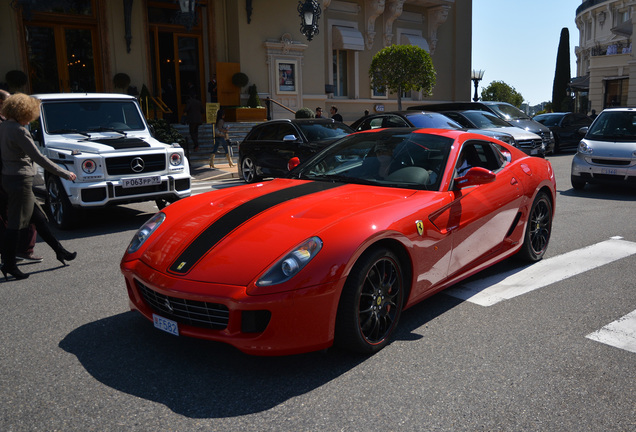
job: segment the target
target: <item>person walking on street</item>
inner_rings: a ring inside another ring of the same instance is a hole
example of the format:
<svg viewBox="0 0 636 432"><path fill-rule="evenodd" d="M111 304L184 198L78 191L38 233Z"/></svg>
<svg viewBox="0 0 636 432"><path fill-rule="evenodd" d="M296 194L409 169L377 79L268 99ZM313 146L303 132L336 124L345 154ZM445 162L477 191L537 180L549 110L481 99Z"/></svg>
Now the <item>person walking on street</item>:
<svg viewBox="0 0 636 432"><path fill-rule="evenodd" d="M338 108L334 105L332 105L330 109L331 118L335 120L336 121L343 122L343 117L339 114L338 113Z"/></svg>
<svg viewBox="0 0 636 432"><path fill-rule="evenodd" d="M189 127L189 133L193 143L195 153L199 148L199 128L202 123L202 119L203 107L202 103L197 96L196 93L191 93L188 97L185 109L186 121Z"/></svg>
<svg viewBox="0 0 636 432"><path fill-rule="evenodd" d="M17 279L24 279L29 277L16 266L16 253L19 230L26 228L30 222L34 223L38 232L44 241L55 251L57 259L63 264L76 258L76 252L68 252L50 231L44 214L36 200L32 189L34 177L37 172L36 163L52 174L73 181L77 178L75 173L63 169L39 152L29 132L25 126L39 117L40 101L26 94L16 93L5 100L2 107L2 114L8 119L0 125L0 152L2 156L2 184L8 198L8 219L2 251L3 263L0 270L7 281L9 273Z"/></svg>
<svg viewBox="0 0 636 432"><path fill-rule="evenodd" d="M225 113L223 109L220 109L217 113L217 121L214 130L214 145L210 159L209 164L210 168L215 168L214 163L215 155L220 143L225 151L227 160L230 167L234 166L230 153L229 148L229 141L228 136L229 128L226 124L224 119Z"/></svg>
<svg viewBox="0 0 636 432"><path fill-rule="evenodd" d="M34 250L37 238L37 233L34 224L30 223L27 229L20 232L16 254L17 260L25 260L31 262L41 262L43 258L34 254ZM7 208L8 200L6 194L2 188L1 177L1 162L0 164L0 238L3 238L7 225ZM0 89L0 124L7 119L1 114L3 102L11 95L7 91Z"/></svg>

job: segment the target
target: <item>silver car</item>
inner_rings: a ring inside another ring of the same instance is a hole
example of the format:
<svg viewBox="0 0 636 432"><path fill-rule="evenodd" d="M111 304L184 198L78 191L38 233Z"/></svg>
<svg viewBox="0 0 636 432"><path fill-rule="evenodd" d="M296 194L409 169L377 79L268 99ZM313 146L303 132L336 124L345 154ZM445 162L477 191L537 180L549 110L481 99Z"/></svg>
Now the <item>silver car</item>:
<svg viewBox="0 0 636 432"><path fill-rule="evenodd" d="M571 183L574 189L582 189L586 183L624 183L636 185L636 108L611 108L603 111L588 128L582 128L582 131L588 129L583 139L580 143L571 165Z"/></svg>

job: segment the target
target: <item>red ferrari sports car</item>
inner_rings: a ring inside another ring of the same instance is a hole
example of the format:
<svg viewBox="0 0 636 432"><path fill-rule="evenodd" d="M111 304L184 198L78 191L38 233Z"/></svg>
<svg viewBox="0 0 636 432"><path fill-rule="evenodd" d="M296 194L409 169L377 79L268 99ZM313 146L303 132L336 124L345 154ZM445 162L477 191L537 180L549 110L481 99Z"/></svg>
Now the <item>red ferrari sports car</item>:
<svg viewBox="0 0 636 432"><path fill-rule="evenodd" d="M530 262L542 259L550 238L555 200L555 179L550 163L492 138L459 130L394 128L355 133L335 143L292 171L284 178L204 193L175 202L152 217L134 236L121 262L131 307L153 322L155 327L173 334L226 342L247 353L261 355L284 355L323 349L335 344L357 352L374 353L389 343L403 310L475 273L516 253Z"/></svg>

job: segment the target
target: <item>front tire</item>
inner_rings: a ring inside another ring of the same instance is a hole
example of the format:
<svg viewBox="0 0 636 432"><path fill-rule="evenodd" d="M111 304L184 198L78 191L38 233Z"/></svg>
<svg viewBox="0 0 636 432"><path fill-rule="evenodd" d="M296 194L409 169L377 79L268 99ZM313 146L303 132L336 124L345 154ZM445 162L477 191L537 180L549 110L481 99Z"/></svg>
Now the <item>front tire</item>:
<svg viewBox="0 0 636 432"><path fill-rule="evenodd" d="M547 249L551 233L552 223L552 205L548 195L544 192L540 192L535 199L531 208L524 238L524 242L520 251L520 257L524 260L530 262L535 262L542 259Z"/></svg>
<svg viewBox="0 0 636 432"><path fill-rule="evenodd" d="M404 287L404 277L398 257L391 251L385 248L378 248L371 250L363 255L354 266L344 286L337 312L335 335L335 343L342 348L358 353L369 354L375 353L386 346L396 327L403 307Z"/></svg>
<svg viewBox="0 0 636 432"><path fill-rule="evenodd" d="M255 164L250 157L245 157L241 164L241 171L243 178L246 183L253 183L260 180L260 178L257 174L257 169Z"/></svg>
<svg viewBox="0 0 636 432"><path fill-rule="evenodd" d="M571 181L572 187L576 190L581 190L585 187L586 183L585 179L584 181L580 176L571 175Z"/></svg>
<svg viewBox="0 0 636 432"><path fill-rule="evenodd" d="M58 228L63 229L69 229L76 223L77 212L73 206L72 206L64 188L59 178L54 176L48 176L46 182L47 195L46 198L46 207L51 219Z"/></svg>

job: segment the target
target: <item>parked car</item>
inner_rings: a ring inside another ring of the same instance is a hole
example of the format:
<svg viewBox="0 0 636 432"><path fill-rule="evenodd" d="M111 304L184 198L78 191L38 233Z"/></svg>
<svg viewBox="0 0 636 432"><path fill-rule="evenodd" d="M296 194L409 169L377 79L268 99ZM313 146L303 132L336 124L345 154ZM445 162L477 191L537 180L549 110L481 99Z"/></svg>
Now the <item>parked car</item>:
<svg viewBox="0 0 636 432"><path fill-rule="evenodd" d="M571 183L574 189L582 189L588 183L620 183L636 185L636 108L610 108L602 111L589 127L582 130L586 133L579 145L571 165Z"/></svg>
<svg viewBox="0 0 636 432"><path fill-rule="evenodd" d="M541 137L536 134L514 126L490 112L477 110L459 110L455 111L443 111L441 113L454 120L466 128L479 129L498 132L504 132L510 134L514 139L514 145L529 155L543 157L545 156L545 147Z"/></svg>
<svg viewBox="0 0 636 432"><path fill-rule="evenodd" d="M66 229L74 226L79 208L97 208L109 205L154 200L160 208L171 202L191 195L189 164L180 145L163 143L153 138L136 98L120 94L65 93L33 95L41 101L40 119L30 126L33 136L42 153L65 169L73 172L78 176L75 181L64 180L40 169L34 184L46 187L46 208L52 220L58 227Z"/></svg>
<svg viewBox="0 0 636 432"><path fill-rule="evenodd" d="M545 154L553 153L554 143L554 137L549 128L533 120L526 114L515 106L504 102L482 101L478 102L453 102L434 104L421 105L408 108L407 109L437 111L435 112L458 110L480 110L490 112L513 125L538 135L542 138L545 148Z"/></svg>
<svg viewBox="0 0 636 432"><path fill-rule="evenodd" d="M581 113L563 112L557 113L548 113L536 115L533 119L549 128L553 133L555 142L554 147L554 153L558 153L562 150L571 149L576 149L584 134L580 134L580 129L588 126L592 123L592 119L586 115Z"/></svg>
<svg viewBox="0 0 636 432"><path fill-rule="evenodd" d="M550 239L556 194L554 173L548 160L532 157L498 140L461 130L390 128L354 133L340 140L291 171L288 176L254 186L246 185L201 194L174 203L152 217L135 235L120 263L131 305L159 329L175 335L227 342L245 353L261 355L286 355L328 348L334 343L349 350L369 354L384 348L396 329L402 310L514 254L531 263L543 258ZM472 165L463 175L457 174L465 159Z"/></svg>
<svg viewBox="0 0 636 432"><path fill-rule="evenodd" d="M445 115L434 112L407 110L373 114L365 116L357 120L351 125L354 131L361 131L380 128L399 127L433 128L440 129L466 129L461 124ZM475 130L471 130L472 132L479 133L495 138L512 145L516 145L515 140L511 135L503 131Z"/></svg>
<svg viewBox="0 0 636 432"><path fill-rule="evenodd" d="M279 177L288 174L287 164L291 158L298 157L302 162L326 146L354 131L348 126L332 119L322 118L313 118L311 119L285 119L273 120L254 126L244 139L239 145L239 174L248 183L258 181L264 177Z"/></svg>

